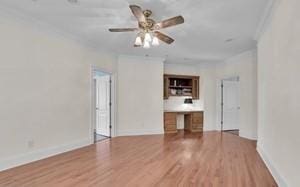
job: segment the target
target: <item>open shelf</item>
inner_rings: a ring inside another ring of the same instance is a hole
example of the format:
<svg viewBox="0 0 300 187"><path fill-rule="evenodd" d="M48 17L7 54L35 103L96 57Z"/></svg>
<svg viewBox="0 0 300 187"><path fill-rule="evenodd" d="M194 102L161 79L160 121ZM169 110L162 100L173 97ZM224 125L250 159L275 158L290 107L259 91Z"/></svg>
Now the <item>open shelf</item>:
<svg viewBox="0 0 300 187"><path fill-rule="evenodd" d="M179 94L181 95L177 94L169 94L169 96L192 96L192 94Z"/></svg>
<svg viewBox="0 0 300 187"><path fill-rule="evenodd" d="M176 75L164 75L164 98L167 99L168 99L169 96L189 96L193 98L194 99L199 99L199 77L197 76Z"/></svg>
<svg viewBox="0 0 300 187"><path fill-rule="evenodd" d="M192 86L176 86L170 85L169 88L181 89L188 88L192 89Z"/></svg>

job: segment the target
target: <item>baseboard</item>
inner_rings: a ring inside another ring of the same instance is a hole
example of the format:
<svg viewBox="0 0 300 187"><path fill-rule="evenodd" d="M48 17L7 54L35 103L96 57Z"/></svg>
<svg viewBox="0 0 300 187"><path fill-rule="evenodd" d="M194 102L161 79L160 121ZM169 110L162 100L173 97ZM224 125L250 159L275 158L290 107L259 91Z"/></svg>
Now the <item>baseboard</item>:
<svg viewBox="0 0 300 187"><path fill-rule="evenodd" d="M243 138L245 138L251 140L257 140L257 136L255 136L247 134L240 130L239 132L239 136Z"/></svg>
<svg viewBox="0 0 300 187"><path fill-rule="evenodd" d="M59 154L66 152L83 147L91 144L91 140L89 139L82 139L82 140L62 145L35 151L23 154L22 154L12 157L6 159L0 160L0 171L2 171L19 166L32 162L36 161L53 156Z"/></svg>
<svg viewBox="0 0 300 187"><path fill-rule="evenodd" d="M204 124L203 130L204 132L209 131L217 131L217 129L212 127L206 127Z"/></svg>
<svg viewBox="0 0 300 187"><path fill-rule="evenodd" d="M149 135L164 134L164 133L163 129L146 129L148 130L142 129L135 129L133 130L119 131L118 134L118 136L130 136L145 135Z"/></svg>
<svg viewBox="0 0 300 187"><path fill-rule="evenodd" d="M257 147L257 151L266 165L269 170L277 183L279 187L288 187L287 183L285 182L286 180L281 176L279 172L275 167L273 163L273 162L268 155L260 145L258 143Z"/></svg>

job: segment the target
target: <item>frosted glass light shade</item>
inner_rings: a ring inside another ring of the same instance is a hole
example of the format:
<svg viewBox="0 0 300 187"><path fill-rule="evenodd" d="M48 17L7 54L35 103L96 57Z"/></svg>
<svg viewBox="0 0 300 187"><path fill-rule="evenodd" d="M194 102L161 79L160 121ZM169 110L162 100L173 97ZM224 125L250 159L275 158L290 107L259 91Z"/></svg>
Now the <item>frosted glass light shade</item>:
<svg viewBox="0 0 300 187"><path fill-rule="evenodd" d="M145 40L143 48L147 48L146 49L150 48L150 44L147 40L146 42Z"/></svg>
<svg viewBox="0 0 300 187"><path fill-rule="evenodd" d="M150 42L151 42L151 35L148 33L146 33L145 36L145 41Z"/></svg>
<svg viewBox="0 0 300 187"><path fill-rule="evenodd" d="M142 45L142 41L140 36L137 36L135 41L135 45L141 46Z"/></svg>
<svg viewBox="0 0 300 187"><path fill-rule="evenodd" d="M152 41L152 45L154 46L158 46L159 45L159 41L157 37L155 36Z"/></svg>

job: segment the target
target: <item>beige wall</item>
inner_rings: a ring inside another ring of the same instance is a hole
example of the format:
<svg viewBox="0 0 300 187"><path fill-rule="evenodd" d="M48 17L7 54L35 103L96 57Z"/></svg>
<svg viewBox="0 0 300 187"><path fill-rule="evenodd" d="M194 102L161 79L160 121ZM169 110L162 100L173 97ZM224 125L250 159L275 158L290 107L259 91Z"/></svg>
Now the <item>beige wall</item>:
<svg viewBox="0 0 300 187"><path fill-rule="evenodd" d="M280 186L298 187L300 184L299 172L300 164L299 160L300 156L300 127L299 123L300 109L300 36L300 10L300 0L281 0L276 4L274 12L270 22L260 39L258 45L258 140L258 149Z"/></svg>
<svg viewBox="0 0 300 187"><path fill-rule="evenodd" d="M220 121L221 107L220 102L221 94L221 86L220 84L222 79L235 76L239 76L240 80L239 88L240 100L239 123L240 136L250 139L257 139L257 58L256 51L248 51L228 59L223 63L217 66L216 75L218 81L217 84L217 98L216 102L217 108L217 128L220 129L221 127Z"/></svg>
<svg viewBox="0 0 300 187"><path fill-rule="evenodd" d="M120 56L118 60L118 86L117 90L118 94L118 124L117 128L118 130L117 134L120 136L125 135L158 134L162 134L163 132L163 63L164 59L143 57L124 56Z"/></svg>
<svg viewBox="0 0 300 187"><path fill-rule="evenodd" d="M0 17L0 88L1 92L0 97L0 170L9 167L82 146L91 143L91 134L90 121L91 117L90 94L91 96L90 78L91 64L110 71L114 71L116 62L116 58L111 55L103 55L90 49L83 47L77 43L71 41L45 31L39 31L32 26L21 22L12 18Z"/></svg>

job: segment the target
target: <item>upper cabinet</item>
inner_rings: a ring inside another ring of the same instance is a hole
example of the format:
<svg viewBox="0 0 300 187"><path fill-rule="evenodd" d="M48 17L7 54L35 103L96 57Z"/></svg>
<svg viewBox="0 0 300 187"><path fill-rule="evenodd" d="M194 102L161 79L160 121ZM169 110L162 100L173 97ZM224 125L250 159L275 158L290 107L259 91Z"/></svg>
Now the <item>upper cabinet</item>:
<svg viewBox="0 0 300 187"><path fill-rule="evenodd" d="M189 96L193 98L194 99L199 99L199 76L195 76L177 75L169 75L165 74L164 77L164 99L168 99L170 95L171 96Z"/></svg>

